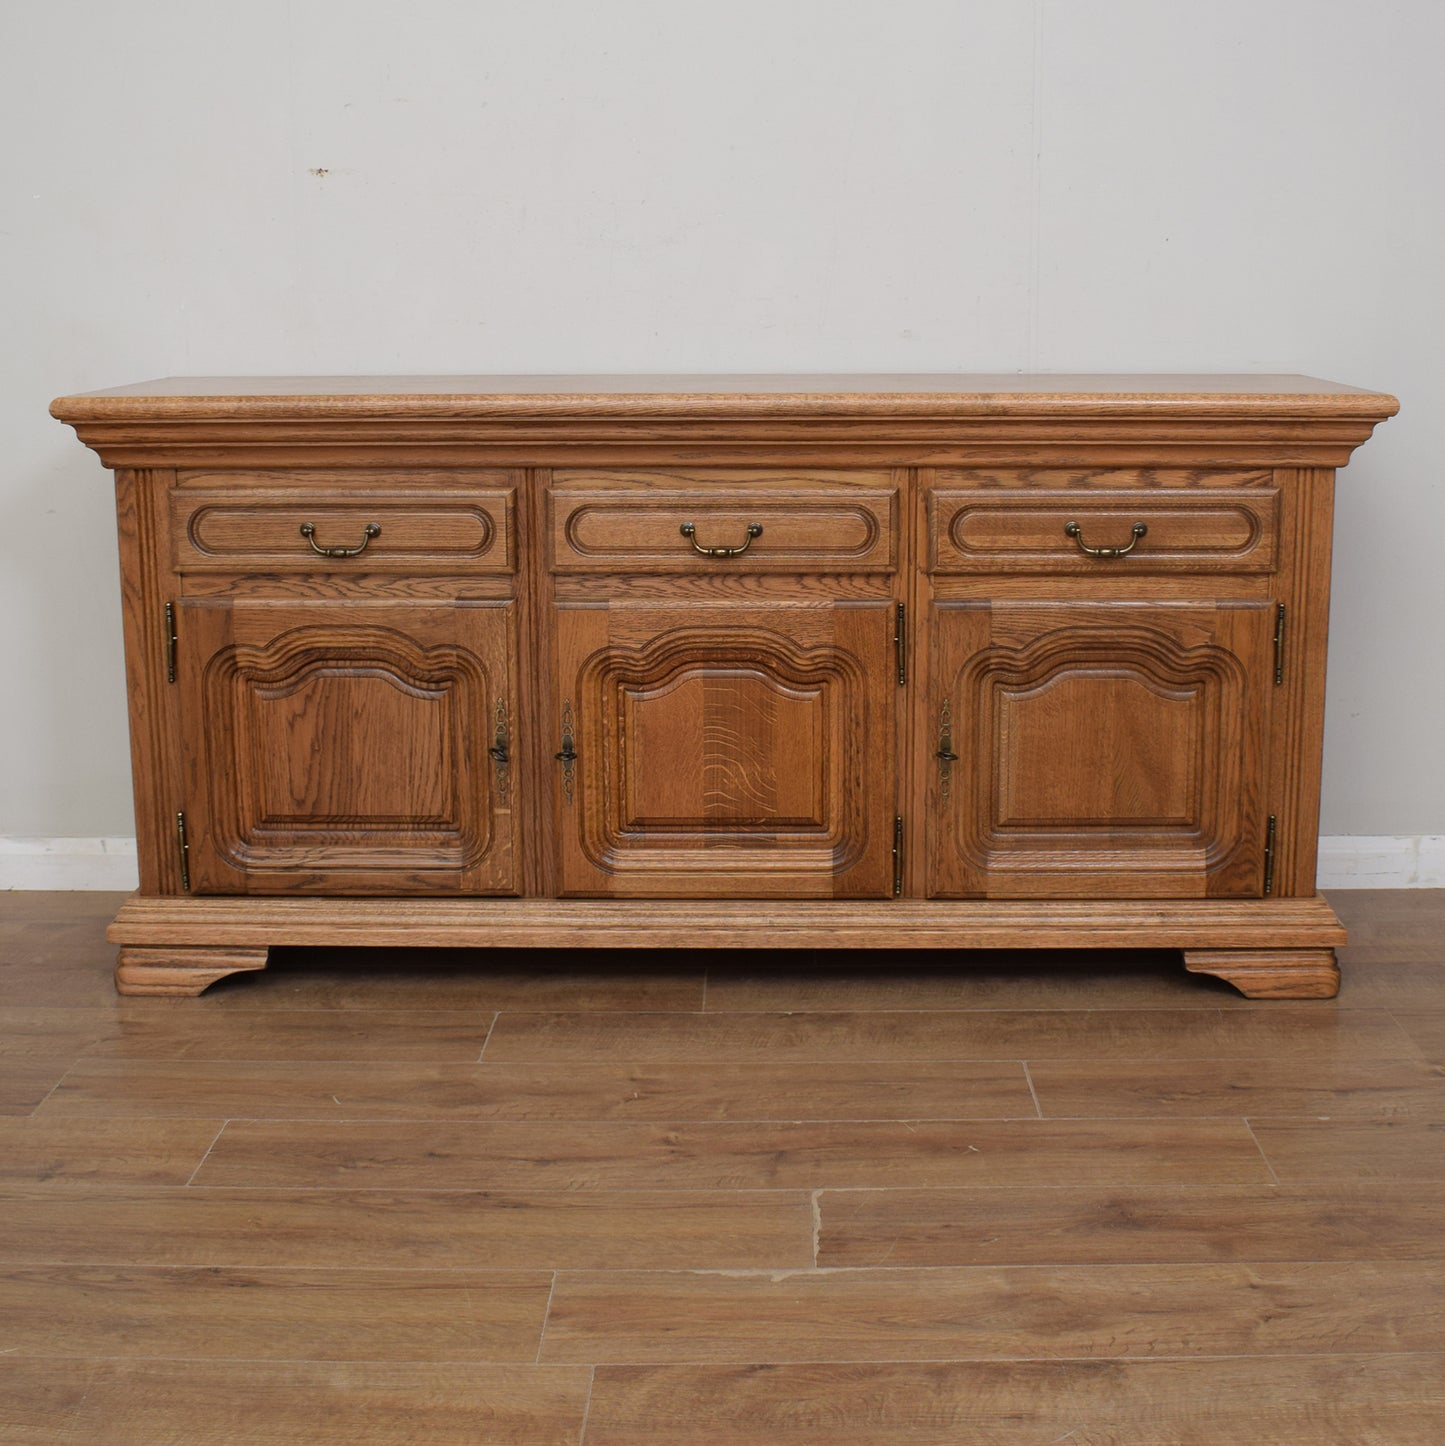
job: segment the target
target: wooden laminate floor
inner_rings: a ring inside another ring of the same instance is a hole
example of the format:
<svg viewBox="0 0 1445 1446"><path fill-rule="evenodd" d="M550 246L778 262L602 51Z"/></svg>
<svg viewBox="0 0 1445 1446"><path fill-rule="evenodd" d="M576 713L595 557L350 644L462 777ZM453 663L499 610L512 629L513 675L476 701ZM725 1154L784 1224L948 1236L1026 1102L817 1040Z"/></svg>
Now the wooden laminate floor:
<svg viewBox="0 0 1445 1446"><path fill-rule="evenodd" d="M1253 1004L1167 955L996 955L954 969L939 955L294 953L188 1001L117 999L103 935L116 895L0 893L0 1441L106 1443L539 1443L816 1446L1426 1443L1445 1441L1445 891L1341 892L1334 901L1353 931L1338 1001Z"/></svg>

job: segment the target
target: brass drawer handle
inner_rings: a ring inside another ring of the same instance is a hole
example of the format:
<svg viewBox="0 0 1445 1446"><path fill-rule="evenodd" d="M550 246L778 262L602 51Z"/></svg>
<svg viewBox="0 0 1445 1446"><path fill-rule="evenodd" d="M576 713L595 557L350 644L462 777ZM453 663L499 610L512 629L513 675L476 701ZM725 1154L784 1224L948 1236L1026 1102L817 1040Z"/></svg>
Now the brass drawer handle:
<svg viewBox="0 0 1445 1446"><path fill-rule="evenodd" d="M1105 559L1112 559L1124 556L1133 551L1139 540L1147 534L1147 525L1141 522L1132 525L1132 539L1128 544L1121 547L1091 547L1082 540L1080 525L1075 521L1068 521L1064 527L1065 534L1074 539L1079 549L1088 556Z"/></svg>
<svg viewBox="0 0 1445 1446"><path fill-rule="evenodd" d="M698 544L695 535L695 523L687 522L680 527L681 534L688 539L694 551L700 555L712 558L729 558L739 556L748 550L754 539L762 535L764 527L759 523L748 523L746 529L746 539L740 546L708 548Z"/></svg>
<svg viewBox="0 0 1445 1446"><path fill-rule="evenodd" d="M315 540L315 525L309 521L300 525L300 534L306 538L313 552L326 558L344 558L356 556L364 552L372 539L380 534L381 528L377 523L369 523L365 526L363 541L354 548L337 547L325 548L318 545Z"/></svg>

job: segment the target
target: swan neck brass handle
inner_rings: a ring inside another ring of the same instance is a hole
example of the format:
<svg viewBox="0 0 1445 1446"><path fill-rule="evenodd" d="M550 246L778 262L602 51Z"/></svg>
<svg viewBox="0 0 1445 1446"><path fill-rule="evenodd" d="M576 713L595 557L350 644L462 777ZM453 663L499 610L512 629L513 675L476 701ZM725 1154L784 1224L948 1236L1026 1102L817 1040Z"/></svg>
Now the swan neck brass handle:
<svg viewBox="0 0 1445 1446"><path fill-rule="evenodd" d="M1074 539L1080 551L1089 556L1104 559L1113 559L1122 557L1133 551L1140 539L1146 535L1148 530L1147 525L1141 522L1136 523L1131 527L1132 538L1128 544L1118 547L1092 547L1086 544L1082 538L1080 525L1075 521L1068 521L1064 527L1065 534Z"/></svg>
<svg viewBox="0 0 1445 1446"><path fill-rule="evenodd" d="M688 539L694 551L700 555L712 558L729 558L738 556L748 551L754 539L762 535L764 526L755 522L747 524L745 541L738 547L704 547L699 544L695 535L696 530L694 522L686 522L681 525L680 530L681 534Z"/></svg>
<svg viewBox="0 0 1445 1446"><path fill-rule="evenodd" d="M369 523L365 526L363 540L358 546L352 548L340 547L323 547L318 545L315 539L316 526L310 522L304 522L299 529L300 533L307 541L314 553L327 558L346 558L356 556L364 552L372 539L380 535L381 529L378 523Z"/></svg>

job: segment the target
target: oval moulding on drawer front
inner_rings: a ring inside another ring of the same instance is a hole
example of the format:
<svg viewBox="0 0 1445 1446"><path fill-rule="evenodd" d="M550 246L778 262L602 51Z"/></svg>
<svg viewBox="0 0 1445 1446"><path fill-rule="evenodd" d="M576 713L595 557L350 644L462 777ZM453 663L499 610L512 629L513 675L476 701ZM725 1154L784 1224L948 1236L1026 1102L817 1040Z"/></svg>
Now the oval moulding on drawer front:
<svg viewBox="0 0 1445 1446"><path fill-rule="evenodd" d="M263 570L308 572L351 566L371 572L401 570L409 572L451 570L510 572L514 567L511 520L513 492L504 490L438 493L431 491L326 492L309 488L292 492L259 490L242 496L177 489L171 496L173 535L179 568L185 572ZM365 541L364 556L333 558L319 556L300 528L311 523L318 548L354 548ZM374 524L380 530L367 541L366 529Z"/></svg>
<svg viewBox="0 0 1445 1446"><path fill-rule="evenodd" d="M731 571L892 571L896 565L898 488L890 471L810 471L804 474L736 469L703 469L686 472L557 471L547 497L552 567L559 572L607 571L660 572L724 569ZM732 555L704 555L709 549L732 549Z"/></svg>
<svg viewBox="0 0 1445 1446"><path fill-rule="evenodd" d="M932 562L934 572L1099 572L1109 566L1127 566L1131 571L1247 573L1272 573L1278 565L1279 490L1271 487L1234 490L1032 491L1007 494L991 489L935 488L929 506ZM1130 548L1125 557L1097 557L1085 552L1084 548ZM1141 524L1147 529L1134 541L1134 528Z"/></svg>

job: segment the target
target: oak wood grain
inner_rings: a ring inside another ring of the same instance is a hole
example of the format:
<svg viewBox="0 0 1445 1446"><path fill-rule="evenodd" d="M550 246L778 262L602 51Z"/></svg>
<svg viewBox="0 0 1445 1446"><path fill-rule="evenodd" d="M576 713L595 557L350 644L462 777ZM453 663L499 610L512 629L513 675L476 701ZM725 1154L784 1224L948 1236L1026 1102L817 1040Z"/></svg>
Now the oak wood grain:
<svg viewBox="0 0 1445 1446"><path fill-rule="evenodd" d="M129 707L132 781L137 833L137 858L140 886L148 893L174 893L181 889L181 874L174 839L175 813L183 807L180 707L174 689L167 683L167 643L172 634L163 609L177 600L169 533L163 521L165 491L174 475L170 468L117 469L115 487L126 683Z"/></svg>
<svg viewBox="0 0 1445 1446"><path fill-rule="evenodd" d="M1259 999L1329 999L1335 997L1340 987L1340 973L1334 951L1330 948L1268 949L1185 949L1184 966L1192 972L1208 973L1227 980L1248 997Z"/></svg>
<svg viewBox="0 0 1445 1446"><path fill-rule="evenodd" d="M1086 1361L764 1365L600 1366L588 1413L587 1446L642 1446L661 1440L681 1446L812 1446L824 1440L835 1446L959 1446L1035 1446L1065 1442L1104 1446L1149 1442L1213 1446L1300 1446L1434 1446L1445 1407L1445 1359L1439 1355L1345 1355L1166 1361Z"/></svg>
<svg viewBox="0 0 1445 1446"><path fill-rule="evenodd" d="M1230 1061L1226 1068L1206 1060L1151 1062L1110 1059L1031 1062L1030 1076L1044 1116L1169 1117L1204 1115L1371 1117L1423 1114L1436 1117L1445 1094L1445 1068L1406 1059L1351 1058L1314 1061L1274 1058Z"/></svg>
<svg viewBox="0 0 1445 1446"><path fill-rule="evenodd" d="M899 484L907 480L886 470L811 471L673 468L646 471L553 469L547 495L548 564L555 570L569 572L663 573L732 576L768 571L816 574L891 570L897 563ZM727 558L701 556L697 548L747 545L743 553ZM685 524L696 528L691 540L680 531ZM761 529L751 540L747 529L754 524Z"/></svg>
<svg viewBox="0 0 1445 1446"><path fill-rule="evenodd" d="M53 1119L0 1117L0 1184L43 1182L185 1185L217 1135L222 1121L175 1119Z"/></svg>
<svg viewBox="0 0 1445 1446"><path fill-rule="evenodd" d="M222 978L264 969L268 960L269 950L228 946L187 946L180 948L129 945L122 947L117 953L114 976L116 993L124 996L169 998L194 997Z"/></svg>
<svg viewBox="0 0 1445 1446"><path fill-rule="evenodd" d="M63 1061L0 1057L0 1115L30 1115L55 1087L67 1067Z"/></svg>
<svg viewBox="0 0 1445 1446"><path fill-rule="evenodd" d="M80 1357L106 1356L369 1361L533 1361L553 1280L548 1272L265 1269L110 1266L0 1265L0 1324L14 1354Z"/></svg>
<svg viewBox="0 0 1445 1446"><path fill-rule="evenodd" d="M1053 457L1046 444L1064 442L1063 458L1075 461L1080 440L1094 436L1091 461L1158 465L1165 450L1175 463L1235 464L1269 457L1337 465L1399 406L1395 398L1301 376L1053 376L961 375L871 376L227 378L171 378L55 400L50 407L112 466L162 454L178 465L208 466L223 457L274 466L280 441L293 461L346 460L376 464L380 445L401 443L414 466L417 439L428 439L428 462L444 464L443 441L472 444L468 462L499 461L506 443L553 444L584 439L595 452L608 441L691 443L690 461L706 461L700 446L727 440L775 447L779 441L846 444L845 458L887 441L940 446L932 461L994 461L1003 439L1016 441L1010 460L1036 462ZM1149 444L1131 456L1121 443L1138 439ZM318 457L306 443L323 445Z"/></svg>
<svg viewBox="0 0 1445 1446"><path fill-rule="evenodd" d="M1400 1016L1400 1022L1407 1035L1411 1038L1425 1056L1430 1059L1445 1062L1445 1010L1430 1010L1421 1009L1403 1011Z"/></svg>
<svg viewBox="0 0 1445 1446"><path fill-rule="evenodd" d="M304 1442L311 1446L388 1446L419 1438L441 1446L576 1446L592 1379L588 1368L524 1365L203 1360L106 1362L89 1374L84 1400L69 1415L68 1435L45 1438L126 1446L155 1446L162 1442L226 1442L230 1446L274 1446L280 1442ZM48 1379L74 1369L74 1362L33 1363Z"/></svg>
<svg viewBox="0 0 1445 1446"><path fill-rule="evenodd" d="M925 705L942 747L945 710L954 761L934 769L927 813L928 891L933 897L1160 898L1262 895L1266 830L1266 699L1272 673L1273 605L1266 602L1003 602L972 599L934 603L927 626L931 687Z"/></svg>
<svg viewBox="0 0 1445 1446"><path fill-rule="evenodd" d="M466 1013L415 1010L250 1012L239 1010L213 1011L203 1032L176 1010L123 1007L108 1037L95 1043L87 1052L92 1057L169 1060L195 1058L250 1060L311 1059L393 1061L477 1060L495 1018L490 1012Z"/></svg>
<svg viewBox="0 0 1445 1446"><path fill-rule="evenodd" d="M825 1061L843 1056L861 1061L1112 1058L1163 1060L1202 1060L1275 1058L1317 1062L1332 1058L1421 1059L1421 1055L1389 1012L1365 1010L1339 1012L1284 1006L1267 1011L1143 1010L1035 1010L670 1014L507 1013L500 1015L487 1043L488 1061L773 1061Z"/></svg>
<svg viewBox="0 0 1445 1446"><path fill-rule="evenodd" d="M48 1115L189 1115L210 1118L257 1118L580 1121L585 1120L735 1121L1035 1118L1038 1112L1021 1062L911 1062L903 1064L536 1064L336 1063L283 1060L125 1059L81 1059L49 1084L37 1113Z"/></svg>
<svg viewBox="0 0 1445 1446"><path fill-rule="evenodd" d="M122 945L291 945L441 947L844 949L855 948L986 950L1047 947L1088 948L1323 948L1345 943L1347 935L1323 897L1252 900L1017 900L827 899L447 899L152 897L134 895L123 905L107 936Z"/></svg>
<svg viewBox="0 0 1445 1446"><path fill-rule="evenodd" d="M793 1272L559 1274L540 1359L550 1362L825 1361L829 1360L1167 1357L1333 1353L1342 1337L1359 1351L1440 1351L1445 1336L1445 1262L1416 1261L1312 1264L964 1268L928 1271L864 1270Z"/></svg>
<svg viewBox="0 0 1445 1446"><path fill-rule="evenodd" d="M558 770L552 788L562 894L665 898L888 898L892 891L895 735L891 723L896 681L894 610L886 604L853 602L659 606L622 597L555 609L556 660L549 738L575 744L576 762Z"/></svg>
<svg viewBox="0 0 1445 1446"><path fill-rule="evenodd" d="M1101 1187L1077 1182L1065 1188L1019 1187L972 1189L822 1191L819 1197L818 1265L825 1266L1075 1265L1266 1260L1293 1261L1433 1258L1440 1254L1439 1186L1431 1183L1394 1183L1387 1192L1374 1185L1325 1181L1310 1186L1218 1185L1179 1187Z"/></svg>
<svg viewBox="0 0 1445 1446"><path fill-rule="evenodd" d="M1445 1110L1437 1109L1433 1116L1365 1119L1261 1119L1251 1125L1261 1149L1282 1182L1323 1181L1340 1182L1445 1180Z"/></svg>
<svg viewBox="0 0 1445 1446"><path fill-rule="evenodd" d="M515 750L515 607L511 602L340 603L183 598L178 621L188 640L178 652L177 683L188 724L183 745L190 888L198 894L287 894L515 893L517 886L510 764L493 762L496 709L502 707L503 741Z"/></svg>
<svg viewBox="0 0 1445 1446"><path fill-rule="evenodd" d="M1275 488L1229 489L1230 475L1210 479L1207 488L1171 487L1153 472L1146 475L1105 475L1105 480L1131 483L1128 491L1078 490L1079 483L1097 482L1097 478L1069 478L1069 487L1056 491L1017 485L1004 492L984 486L935 486L929 494L930 563L936 573L1043 573L1091 577L1108 576L1107 561L1084 554L1079 543L1097 547L1131 545L1132 527L1141 522L1147 529L1127 554L1126 575L1273 572L1278 546L1279 491ZM1080 528L1077 542L1068 531L1070 525Z"/></svg>
<svg viewBox="0 0 1445 1446"><path fill-rule="evenodd" d="M437 1270L595 1268L793 1268L812 1264L814 1226L810 1198L798 1190L497 1192L423 1189L413 1191L46 1186L0 1188L0 1259L11 1262L194 1267Z"/></svg>
<svg viewBox="0 0 1445 1446"><path fill-rule="evenodd" d="M518 472L373 474L357 469L348 474L345 496L337 496L335 474L273 470L250 477L231 473L180 473L170 499L172 546L180 574L244 571L302 575L399 572L411 576L451 572L510 572L515 566L514 504ZM365 542L364 553L352 558L318 558L300 527L313 526L315 547L352 547ZM380 530L368 541L364 530L373 524Z"/></svg>
<svg viewBox="0 0 1445 1446"><path fill-rule="evenodd" d="M875 1122L704 1124L362 1122L242 1121L228 1123L195 1176L196 1185L281 1188L464 1189L820 1189L838 1185L889 1187L1041 1183L1265 1183L1271 1178L1243 1121L1081 1121Z"/></svg>

